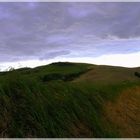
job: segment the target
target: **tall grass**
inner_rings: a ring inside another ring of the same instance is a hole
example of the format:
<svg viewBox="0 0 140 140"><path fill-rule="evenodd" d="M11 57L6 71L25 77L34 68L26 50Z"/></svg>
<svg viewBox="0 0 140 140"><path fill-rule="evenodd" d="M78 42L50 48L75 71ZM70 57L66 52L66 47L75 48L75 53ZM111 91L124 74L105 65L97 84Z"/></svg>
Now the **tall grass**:
<svg viewBox="0 0 140 140"><path fill-rule="evenodd" d="M56 81L45 83L41 83L30 77L25 77L19 74L13 73L6 78L3 83L0 84L0 122L1 120L0 127L0 136L3 137L111 137L112 133L108 132L104 127L103 129L103 123L100 116L100 112L102 108L103 99L96 91L92 93L73 86L69 83L65 83L61 81ZM115 136L115 133L112 135Z"/></svg>

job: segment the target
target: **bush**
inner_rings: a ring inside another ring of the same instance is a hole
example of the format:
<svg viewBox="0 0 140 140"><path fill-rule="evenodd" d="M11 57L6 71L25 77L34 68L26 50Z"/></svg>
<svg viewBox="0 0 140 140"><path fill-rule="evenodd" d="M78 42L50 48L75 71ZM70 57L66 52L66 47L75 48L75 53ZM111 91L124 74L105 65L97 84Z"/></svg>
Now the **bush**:
<svg viewBox="0 0 140 140"><path fill-rule="evenodd" d="M140 73L138 72L133 73L136 74L134 75L140 78Z"/></svg>
<svg viewBox="0 0 140 140"><path fill-rule="evenodd" d="M54 74L45 75L42 80L44 81L42 82L45 82L55 80L63 80L64 79L64 75L56 73L52 73Z"/></svg>
<svg viewBox="0 0 140 140"><path fill-rule="evenodd" d="M49 74L44 76L42 80L44 82L55 80L69 81L71 81L83 74L89 70L85 70L83 71L77 72L77 73L63 74L55 73Z"/></svg>

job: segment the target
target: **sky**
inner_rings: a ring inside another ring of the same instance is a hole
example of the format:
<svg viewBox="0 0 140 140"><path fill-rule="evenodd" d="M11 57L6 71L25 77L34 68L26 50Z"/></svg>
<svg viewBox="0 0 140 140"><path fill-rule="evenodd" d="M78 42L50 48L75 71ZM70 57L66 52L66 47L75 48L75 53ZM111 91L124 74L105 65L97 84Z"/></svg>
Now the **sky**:
<svg viewBox="0 0 140 140"><path fill-rule="evenodd" d="M0 70L6 70L11 67L17 68L24 67L35 67L40 65L44 65L52 62L61 61L84 62L89 63L111 65L117 66L132 67L136 67L140 66L140 3L126 2L83 2L22 2L0 2Z"/></svg>

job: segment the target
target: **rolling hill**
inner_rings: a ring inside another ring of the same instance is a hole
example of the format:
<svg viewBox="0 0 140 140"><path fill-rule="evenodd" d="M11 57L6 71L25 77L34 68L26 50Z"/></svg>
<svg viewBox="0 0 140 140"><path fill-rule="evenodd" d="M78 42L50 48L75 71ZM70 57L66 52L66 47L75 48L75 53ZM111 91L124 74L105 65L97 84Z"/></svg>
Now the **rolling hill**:
<svg viewBox="0 0 140 140"><path fill-rule="evenodd" d="M81 138L85 137L111 138L127 138L132 137L136 138L140 137L140 76L139 78L140 68L129 68L98 65L80 63L58 62L44 66L33 68L23 68L6 72L0 72L0 137L21 138L19 137L56 138Z"/></svg>

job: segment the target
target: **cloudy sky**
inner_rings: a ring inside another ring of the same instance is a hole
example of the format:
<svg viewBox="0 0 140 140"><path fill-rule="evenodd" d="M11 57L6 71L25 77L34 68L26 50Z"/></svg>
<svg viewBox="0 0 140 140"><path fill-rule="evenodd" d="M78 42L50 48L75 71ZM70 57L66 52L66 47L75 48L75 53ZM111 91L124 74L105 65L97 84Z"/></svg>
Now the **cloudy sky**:
<svg viewBox="0 0 140 140"><path fill-rule="evenodd" d="M10 66L17 67L22 67L26 66L33 67L39 65L46 64L55 61L73 61L100 64L115 65L131 67L140 66L140 3L111 3L81 2L76 3L72 2L47 2L43 3L36 2L32 3L26 2L5 3L0 2L0 69L3 70Z"/></svg>

